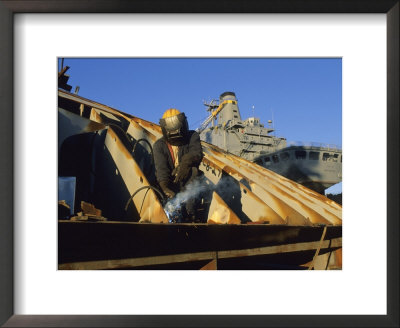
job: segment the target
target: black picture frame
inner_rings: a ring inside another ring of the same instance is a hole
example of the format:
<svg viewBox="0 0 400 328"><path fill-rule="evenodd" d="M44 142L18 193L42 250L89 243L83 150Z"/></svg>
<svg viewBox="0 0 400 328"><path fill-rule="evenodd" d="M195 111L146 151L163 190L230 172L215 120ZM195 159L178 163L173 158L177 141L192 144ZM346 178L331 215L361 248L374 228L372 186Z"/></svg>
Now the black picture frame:
<svg viewBox="0 0 400 328"><path fill-rule="evenodd" d="M9 327L140 327L159 326L192 327L202 326L259 327L399 327L399 201L399 51L399 0L274 0L270 1L250 0L211 0L195 1L173 0L97 0L89 1L59 0L40 0L36 1L0 0L0 109L1 113L0 126L0 185L0 324ZM14 152L13 135L14 131L13 108L13 16L17 13L130 13L136 13L385 13L387 17L387 315L370 315L366 316L352 315L322 315L284 316L280 315L240 316L205 316L131 315L105 316L73 315L14 315L13 278L13 190L14 165L13 158Z"/></svg>

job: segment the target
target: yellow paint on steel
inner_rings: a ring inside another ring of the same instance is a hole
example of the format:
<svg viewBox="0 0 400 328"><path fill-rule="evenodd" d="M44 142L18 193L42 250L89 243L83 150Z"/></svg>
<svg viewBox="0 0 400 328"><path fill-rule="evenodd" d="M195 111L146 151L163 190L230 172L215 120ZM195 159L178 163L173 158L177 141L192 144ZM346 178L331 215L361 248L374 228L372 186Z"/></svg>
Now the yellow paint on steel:
<svg viewBox="0 0 400 328"><path fill-rule="evenodd" d="M151 143L152 145L157 139L157 137L153 134L151 133L147 130L143 128L136 122L130 119L130 123L127 130L127 133L137 140L141 139L145 139Z"/></svg>
<svg viewBox="0 0 400 328"><path fill-rule="evenodd" d="M341 225L341 214L338 216L330 212L323 210L324 203L319 196L320 200L318 204L314 203L318 197L314 197L313 202L309 199L310 197L305 194L301 188L296 188L297 184L268 170L264 169L264 174L261 174L257 164L250 162L239 157L225 152L221 153L218 148L207 143L203 143L203 151L217 158L224 163L234 168L239 172L257 182L257 185L276 196L282 201L289 205L303 216L308 219L313 223L334 224ZM280 177L278 182L274 175ZM290 181L290 187L287 186L287 181Z"/></svg>
<svg viewBox="0 0 400 328"><path fill-rule="evenodd" d="M243 175L227 164L224 164L224 172L228 173L237 180L241 181L245 180L250 186L251 192L275 212L283 222L277 223L278 224L303 225L310 225L311 223L308 218L303 215L284 202L277 196L269 191L259 186L259 181L255 182L247 175ZM216 162L217 160L211 155L205 154L205 158L211 158L210 161ZM271 218L272 222L277 222L272 215Z"/></svg>
<svg viewBox="0 0 400 328"><path fill-rule="evenodd" d="M297 225L307 225L311 223L322 224L341 224L341 217L334 215L323 207L327 205L329 209L333 210L337 209L328 202L321 201L320 196L308 189L277 174L266 169L261 168L256 164L220 150L215 146L202 142L204 152L206 153L209 148L214 158L218 160L219 164L224 163L224 172L230 166L236 168L244 176L248 178L254 176L253 185L258 187L253 189L258 191L263 190L270 194L268 198L264 196L260 198L275 211L279 214L284 217L286 224ZM141 126L151 130L152 133L161 135L160 128L154 124L150 126L139 119L135 119ZM314 208L309 207L304 205L304 200L311 195L313 196ZM260 169L265 170L264 174L260 174ZM265 184L271 187L266 189Z"/></svg>
<svg viewBox="0 0 400 328"><path fill-rule="evenodd" d="M236 101L232 100L226 100L219 104L219 105L217 109L211 113L212 117L215 118L218 113L222 110L225 104L230 104L228 103L236 104Z"/></svg>
<svg viewBox="0 0 400 328"><path fill-rule="evenodd" d="M239 200L241 203L243 213L253 222L267 222L270 224L285 224L285 217L279 216L269 205L264 202L241 182L245 177L237 173L235 177L241 192L241 199ZM222 168L217 164L219 160L212 160L206 155L203 160L201 168L205 175L214 185L218 184L222 175L222 171L226 170L226 167ZM231 176L235 175L230 172Z"/></svg>
<svg viewBox="0 0 400 328"><path fill-rule="evenodd" d="M277 184L280 188L285 190L290 193L296 193L295 197L299 197L302 201L309 202L317 202L319 207L321 206L330 212L335 216L341 218L342 211L342 207L338 204L324 196L295 182L284 177L261 166L247 160L231 154L227 153L215 146L207 143L203 143L203 148L205 146L212 149L218 153L223 155L230 160L236 162L239 166L244 167L249 167L253 171L258 172L262 178L268 178L268 180Z"/></svg>
<svg viewBox="0 0 400 328"><path fill-rule="evenodd" d="M210 205L207 223L212 224L240 224L241 222L240 218L232 211L218 194L214 190L212 200Z"/></svg>

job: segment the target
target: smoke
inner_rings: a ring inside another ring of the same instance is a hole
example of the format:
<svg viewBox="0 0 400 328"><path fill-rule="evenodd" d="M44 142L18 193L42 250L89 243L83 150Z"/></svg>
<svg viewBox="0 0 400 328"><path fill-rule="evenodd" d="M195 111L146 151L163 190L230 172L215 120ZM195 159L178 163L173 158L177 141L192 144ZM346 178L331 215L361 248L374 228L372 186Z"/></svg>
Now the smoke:
<svg viewBox="0 0 400 328"><path fill-rule="evenodd" d="M182 222L183 220L184 212L183 207L188 200L195 198L201 198L211 194L215 190L219 195L227 204L230 208L234 209L238 213L242 213L241 202L241 193L238 181L236 181L233 177L226 175L221 178L216 185L206 183L206 179L196 178L185 186L184 190L178 193L164 205L164 210L170 222Z"/></svg>
<svg viewBox="0 0 400 328"><path fill-rule="evenodd" d="M176 194L174 198L170 199L164 206L164 210L168 217L170 222L180 222L183 218L182 207L188 200L196 198L201 197L203 193L209 192L214 188L206 183L204 179L195 179L188 183L182 191Z"/></svg>

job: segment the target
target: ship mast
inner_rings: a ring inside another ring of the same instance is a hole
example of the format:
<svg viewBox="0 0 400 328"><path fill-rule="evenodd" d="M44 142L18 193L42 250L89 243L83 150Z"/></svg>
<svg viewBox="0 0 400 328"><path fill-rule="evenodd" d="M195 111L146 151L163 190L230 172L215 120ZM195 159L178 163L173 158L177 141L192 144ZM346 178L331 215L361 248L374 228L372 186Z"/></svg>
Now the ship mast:
<svg viewBox="0 0 400 328"><path fill-rule="evenodd" d="M212 122L214 127L214 120L216 117L224 107L225 104L231 103L235 103L235 101L231 100L226 100L220 103L219 105L215 104L215 100L213 100L209 103L204 102L204 105L207 106L207 111L211 113L206 119L200 126L200 127L196 129L196 132L200 133L205 130L210 122Z"/></svg>

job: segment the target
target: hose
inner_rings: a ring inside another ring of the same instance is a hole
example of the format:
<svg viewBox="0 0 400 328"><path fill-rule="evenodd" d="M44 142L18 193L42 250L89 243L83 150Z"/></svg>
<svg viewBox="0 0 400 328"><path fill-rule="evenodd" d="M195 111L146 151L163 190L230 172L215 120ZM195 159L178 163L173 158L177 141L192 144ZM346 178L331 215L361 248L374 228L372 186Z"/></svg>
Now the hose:
<svg viewBox="0 0 400 328"><path fill-rule="evenodd" d="M147 189L151 189L157 193L160 197L162 201L164 201L164 197L161 192L160 190L155 187L148 185L150 186L143 186L136 190L128 200L125 206L125 212L126 212L129 205L129 204L135 195L140 191L147 188Z"/></svg>

